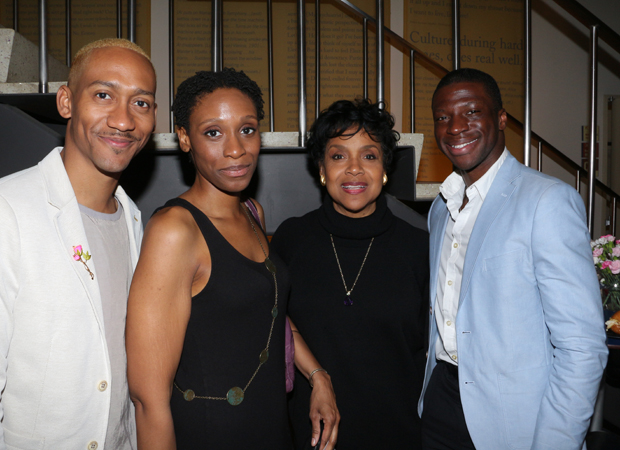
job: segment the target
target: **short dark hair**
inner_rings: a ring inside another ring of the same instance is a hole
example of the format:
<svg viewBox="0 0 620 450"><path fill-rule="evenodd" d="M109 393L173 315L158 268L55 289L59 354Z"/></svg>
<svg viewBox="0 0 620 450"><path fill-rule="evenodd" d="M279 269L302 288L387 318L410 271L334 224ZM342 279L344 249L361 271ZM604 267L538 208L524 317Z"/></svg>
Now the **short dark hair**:
<svg viewBox="0 0 620 450"><path fill-rule="evenodd" d="M491 75L479 70L471 68L462 68L450 72L441 79L434 92L433 97L433 101L438 91L444 87L456 83L466 82L482 84L487 94L490 98L493 104L494 113L499 112L503 107L500 90L496 81Z"/></svg>
<svg viewBox="0 0 620 450"><path fill-rule="evenodd" d="M264 116L262 93L257 83L252 80L242 71L237 72L234 68L223 68L220 72L206 71L200 71L180 84L177 91L172 108L175 118L177 126L189 131L189 118L195 106L202 97L213 92L218 89L223 88L233 88L237 89L248 96L255 106L258 120L262 120Z"/></svg>
<svg viewBox="0 0 620 450"><path fill-rule="evenodd" d="M320 114L310 129L310 137L307 144L309 154L316 166L320 167L324 160L327 142L331 139L342 136L347 137L352 137L362 129L376 142L381 144L383 163L384 169L387 171L392 160L393 153L400 138L399 132L393 130L395 121L392 115L383 108L383 102L373 104L369 99L356 99L355 101L341 100L334 103ZM355 128L354 132L346 133L350 128Z"/></svg>

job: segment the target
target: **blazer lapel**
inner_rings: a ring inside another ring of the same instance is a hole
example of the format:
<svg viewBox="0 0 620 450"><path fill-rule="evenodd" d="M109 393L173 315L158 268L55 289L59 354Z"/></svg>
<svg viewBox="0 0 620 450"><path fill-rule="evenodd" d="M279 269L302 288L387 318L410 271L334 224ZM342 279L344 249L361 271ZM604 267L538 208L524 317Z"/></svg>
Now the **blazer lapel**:
<svg viewBox="0 0 620 450"><path fill-rule="evenodd" d="M430 213L429 228L430 232L429 251L430 273L430 301L431 307L433 307L437 290L438 274L439 265L441 260L441 254L444 234L449 216L449 212L443 198L440 194L434 202Z"/></svg>
<svg viewBox="0 0 620 450"><path fill-rule="evenodd" d="M102 331L104 330L102 308L96 268L96 255L91 254L90 247L85 232L77 200L59 154L61 148L57 148L38 164L43 175L52 217L58 236L69 263L82 285ZM72 247L82 245L83 251L88 251L92 258L86 262L90 270L95 275L93 279L82 262L73 259L74 251Z"/></svg>
<svg viewBox="0 0 620 450"><path fill-rule="evenodd" d="M125 218L128 229L130 252L133 270L134 271L138 260L143 231L141 219L141 212L136 208L120 185L119 185L116 192L116 197L123 206L125 213Z"/></svg>
<svg viewBox="0 0 620 450"><path fill-rule="evenodd" d="M485 238L491 226L512 195L517 186L515 182L520 175L521 169L520 163L509 153L506 159L497 174L486 197L476 220L468 245L464 263L463 274L459 299L459 309L467 295L473 271L476 265L479 253Z"/></svg>

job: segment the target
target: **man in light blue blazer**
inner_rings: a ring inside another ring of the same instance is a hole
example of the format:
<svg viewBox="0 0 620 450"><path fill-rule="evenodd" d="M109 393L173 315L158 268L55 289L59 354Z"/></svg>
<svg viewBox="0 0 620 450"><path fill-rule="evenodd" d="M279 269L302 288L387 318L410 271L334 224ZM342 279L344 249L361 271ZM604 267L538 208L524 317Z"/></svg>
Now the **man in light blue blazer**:
<svg viewBox="0 0 620 450"><path fill-rule="evenodd" d="M429 213L430 247L430 337L425 379L419 409L422 420L424 449L544 449L573 450L582 449L607 357L600 293L592 259L583 201L576 190L562 182L521 165L505 148L504 131L507 119L498 86L492 76L473 69L459 69L443 77L435 91L432 104L436 139L439 147L456 169L446 180Z"/></svg>

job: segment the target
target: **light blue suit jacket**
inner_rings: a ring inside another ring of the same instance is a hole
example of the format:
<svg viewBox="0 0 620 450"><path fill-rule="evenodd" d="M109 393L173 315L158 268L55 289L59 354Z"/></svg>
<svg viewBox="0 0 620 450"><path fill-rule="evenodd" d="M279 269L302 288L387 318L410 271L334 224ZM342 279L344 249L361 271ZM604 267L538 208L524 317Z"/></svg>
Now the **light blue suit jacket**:
<svg viewBox="0 0 620 450"><path fill-rule="evenodd" d="M575 189L560 181L526 167L509 154L491 186L475 223L466 254L456 323L460 395L469 432L477 450L520 449L581 449L592 413L600 381L607 358L600 293L592 259L583 201ZM438 195L429 212L430 247L430 285L431 297L429 354L419 411L422 415L424 393L435 365L435 345L439 337L434 312L442 242L449 214L444 199Z"/></svg>

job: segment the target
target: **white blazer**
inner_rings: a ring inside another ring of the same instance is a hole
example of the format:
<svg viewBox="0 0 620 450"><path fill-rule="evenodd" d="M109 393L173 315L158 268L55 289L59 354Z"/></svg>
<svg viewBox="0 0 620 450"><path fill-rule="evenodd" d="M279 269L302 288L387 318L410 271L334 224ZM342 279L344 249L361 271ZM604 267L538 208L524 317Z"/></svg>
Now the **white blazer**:
<svg viewBox="0 0 620 450"><path fill-rule="evenodd" d="M110 365L106 343L101 301L97 278L97 254L87 264L96 277L93 281L81 262L73 260L73 246L80 245L91 253L82 222L79 207L60 155L62 148L58 147L36 166L0 179L0 393L0 450L29 449L104 449L110 403ZM125 210L133 268L137 263L142 235L141 213L119 186L115 194ZM130 430L135 427L132 416L124 425Z"/></svg>

